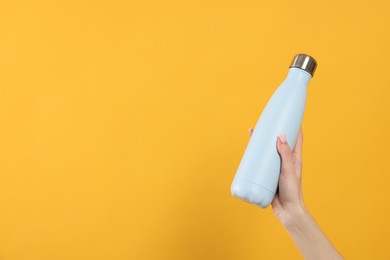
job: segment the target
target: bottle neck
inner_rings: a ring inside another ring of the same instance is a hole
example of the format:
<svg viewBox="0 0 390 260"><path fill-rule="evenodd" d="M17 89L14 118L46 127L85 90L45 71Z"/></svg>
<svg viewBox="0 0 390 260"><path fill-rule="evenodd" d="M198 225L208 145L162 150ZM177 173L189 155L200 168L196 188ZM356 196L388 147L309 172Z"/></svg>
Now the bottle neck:
<svg viewBox="0 0 390 260"><path fill-rule="evenodd" d="M312 77L311 74L301 69L297 68L290 68L286 80L291 80L300 82L306 85L307 85Z"/></svg>

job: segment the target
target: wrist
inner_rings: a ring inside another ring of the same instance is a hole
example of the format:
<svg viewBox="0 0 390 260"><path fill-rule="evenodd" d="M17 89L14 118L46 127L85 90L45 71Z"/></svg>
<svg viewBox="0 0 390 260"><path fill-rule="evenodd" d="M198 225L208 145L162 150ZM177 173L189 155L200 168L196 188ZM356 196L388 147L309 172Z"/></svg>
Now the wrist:
<svg viewBox="0 0 390 260"><path fill-rule="evenodd" d="M307 259L342 259L344 258L340 255L331 242L322 231L314 219L309 212L305 207L294 207L293 209L284 211L283 218L280 218L280 220L283 225L306 260Z"/></svg>
<svg viewBox="0 0 390 260"><path fill-rule="evenodd" d="M288 230L295 228L295 227L300 225L300 223L307 221L311 216L309 212L304 205L298 205L296 206L295 206L285 210L284 214L279 219L282 225Z"/></svg>

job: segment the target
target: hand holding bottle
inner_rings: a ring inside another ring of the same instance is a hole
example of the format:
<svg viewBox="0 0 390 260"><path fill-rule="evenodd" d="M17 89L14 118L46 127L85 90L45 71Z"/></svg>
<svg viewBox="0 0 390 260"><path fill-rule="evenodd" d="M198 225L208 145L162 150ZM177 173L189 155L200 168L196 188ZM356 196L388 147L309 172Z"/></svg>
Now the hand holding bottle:
<svg viewBox="0 0 390 260"><path fill-rule="evenodd" d="M282 160L281 173L279 179L279 184L278 191L272 202L272 207L275 215L282 223L287 222L291 216L289 216L289 212L294 211L304 211L304 206L302 194L301 175L302 177L302 149L303 137L302 130L300 130L294 149L291 151L284 134L280 134L277 139L277 148ZM254 129L250 129L250 133L251 135Z"/></svg>
<svg viewBox="0 0 390 260"><path fill-rule="evenodd" d="M291 62L287 77L276 90L265 107L256 125L255 129L242 158L231 186L231 193L236 197L264 208L271 204L277 191L281 169L281 165L280 156L277 151L276 142L278 136L281 132L285 134L284 139L284 143L289 143L291 150L294 146L298 136L303 117L306 100L307 87L313 75L316 68L316 61L308 55L304 54L297 54Z"/></svg>
<svg viewBox="0 0 390 260"><path fill-rule="evenodd" d="M302 189L302 153L303 135L301 129L292 152L287 142L284 134L280 134L277 139L277 149L280 156L282 164L278 187L278 191L275 196L272 202L272 208L275 215L286 229L302 254L305 259L314 259L318 260L325 259L343 259L331 242L320 228L306 208L303 200ZM254 129L249 129L251 135Z"/></svg>

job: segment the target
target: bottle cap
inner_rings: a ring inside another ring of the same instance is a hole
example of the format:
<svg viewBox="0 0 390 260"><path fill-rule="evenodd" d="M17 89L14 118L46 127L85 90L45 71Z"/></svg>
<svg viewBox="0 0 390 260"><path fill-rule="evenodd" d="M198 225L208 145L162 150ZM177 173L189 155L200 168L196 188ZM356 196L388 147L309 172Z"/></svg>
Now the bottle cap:
<svg viewBox="0 0 390 260"><path fill-rule="evenodd" d="M309 73L313 76L317 66L317 64L316 60L312 57L308 55L304 54L297 54L293 59L290 65L290 68L295 67L293 68L298 68L304 70Z"/></svg>

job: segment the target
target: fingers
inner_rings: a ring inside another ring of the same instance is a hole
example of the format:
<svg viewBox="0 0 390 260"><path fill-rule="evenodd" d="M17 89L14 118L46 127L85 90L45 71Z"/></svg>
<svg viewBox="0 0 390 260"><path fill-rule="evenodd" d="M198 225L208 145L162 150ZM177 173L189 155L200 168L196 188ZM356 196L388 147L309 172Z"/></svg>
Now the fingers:
<svg viewBox="0 0 390 260"><path fill-rule="evenodd" d="M302 151L303 139L303 135L302 128L301 128L297 138L297 140L292 153L293 153L293 156L294 162L301 164L302 164Z"/></svg>
<svg viewBox="0 0 390 260"><path fill-rule="evenodd" d="M277 148L282 160L281 174L285 174L290 172L294 172L294 168L293 157L291 150L287 142L286 136L284 134L280 134L277 141Z"/></svg>
<svg viewBox="0 0 390 260"><path fill-rule="evenodd" d="M301 127L298 135L296 143L292 152L291 151L287 143L287 141L285 135L281 134L278 138L278 151L280 154L283 161L283 157L285 157L285 160L292 160L292 164L296 163L301 166L302 164L302 156L303 136L303 132ZM249 128L248 131L251 137L251 134L252 136L254 130L253 128ZM279 150L279 143L281 143L280 149L282 150ZM291 154L292 156L289 155Z"/></svg>

